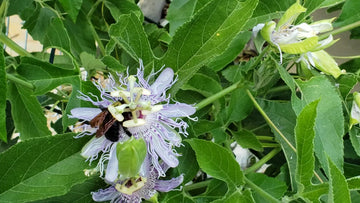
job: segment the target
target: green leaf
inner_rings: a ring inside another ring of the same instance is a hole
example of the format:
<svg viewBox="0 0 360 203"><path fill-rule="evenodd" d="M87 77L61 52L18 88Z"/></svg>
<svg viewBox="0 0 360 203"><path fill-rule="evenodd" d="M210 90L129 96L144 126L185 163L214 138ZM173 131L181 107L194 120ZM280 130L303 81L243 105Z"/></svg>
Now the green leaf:
<svg viewBox="0 0 360 203"><path fill-rule="evenodd" d="M206 97L208 97L222 90L222 87L218 81L212 78L207 74L201 73L197 73L181 88L184 90L191 90L199 93Z"/></svg>
<svg viewBox="0 0 360 203"><path fill-rule="evenodd" d="M303 22L307 16L308 16L313 13L313 12L321 7L324 0L305 0L302 6L306 8L306 11L304 13L300 14L296 21L299 22Z"/></svg>
<svg viewBox="0 0 360 203"><path fill-rule="evenodd" d="M90 75L94 75L94 74L97 70L101 70L105 69L106 65L99 59L96 59L94 55L84 52L83 51L80 55L81 64Z"/></svg>
<svg viewBox="0 0 360 203"><path fill-rule="evenodd" d="M344 118L342 108L342 101L339 96L338 92L325 76L312 77L309 81L302 81L298 80L297 83L302 94L300 99L294 95L292 95L292 106L297 115L307 105L315 100L320 99L317 109L317 114L315 122L315 132L316 132L314 145L315 153L321 164L327 173L327 155L333 161L336 166L342 170L343 164L343 140L342 138L344 134Z"/></svg>
<svg viewBox="0 0 360 203"><path fill-rule="evenodd" d="M64 51L64 50L70 53L70 39L62 21L60 18L52 18L49 25L48 25L46 30L45 37L42 42L43 44L43 49L50 47L56 47Z"/></svg>
<svg viewBox="0 0 360 203"><path fill-rule="evenodd" d="M123 176L125 178L135 177L137 175L144 160L146 155L147 149L145 141L142 139L136 139L132 138L124 142L119 142L116 147L116 154L118 162L118 167L119 175Z"/></svg>
<svg viewBox="0 0 360 203"><path fill-rule="evenodd" d="M279 19L288 8L294 3L295 3L295 0L283 0L273 1L263 0L259 0L259 2L255 10L254 11L252 16L246 24L245 27L247 29L251 29L256 25L260 23L264 23L270 21L274 19Z"/></svg>
<svg viewBox="0 0 360 203"><path fill-rule="evenodd" d="M140 9L134 2L135 1L123 0L105 0L104 2L106 7L109 9L111 14L116 21L120 21L120 19L119 19L122 14L129 14L133 12L136 16L142 20L143 20L143 15Z"/></svg>
<svg viewBox="0 0 360 203"><path fill-rule="evenodd" d="M95 55L96 53L95 41L92 34L92 29L87 19L87 17L83 10L80 10L79 14L78 14L76 23L75 23L68 17L65 18L64 24L69 36L71 43L70 45L71 47L72 54L77 57L81 54L79 53L86 52Z"/></svg>
<svg viewBox="0 0 360 203"><path fill-rule="evenodd" d="M265 174L257 173L251 173L246 175L246 177L259 187L272 196L277 199L279 199L283 196L287 189L287 185L283 182L275 178L266 176ZM255 202L266 202L267 200L265 199L259 194L254 191L253 196L255 200Z"/></svg>
<svg viewBox="0 0 360 203"><path fill-rule="evenodd" d="M204 4L208 3L208 0L172 0L170 4L166 17L166 18L169 22L170 26L169 27L169 32L171 36L173 36L178 28L190 19L197 10L204 6Z"/></svg>
<svg viewBox="0 0 360 203"><path fill-rule="evenodd" d="M245 88L240 88L236 90L230 95L230 100L229 104L225 110L226 110L228 118L227 123L234 122L242 121L244 119L250 114L253 109L253 104L251 100L247 94Z"/></svg>
<svg viewBox="0 0 360 203"><path fill-rule="evenodd" d="M59 0L59 1L67 14L68 14L74 23L76 22L79 11L81 7L82 3L83 0Z"/></svg>
<svg viewBox="0 0 360 203"><path fill-rule="evenodd" d="M19 85L13 83L9 83L8 92L8 97L11 103L11 110L15 125L16 128L20 133L21 140L24 140L35 137L40 137L52 135L47 126L47 121L44 115L40 104L35 96L33 96L33 92Z"/></svg>
<svg viewBox="0 0 360 203"><path fill-rule="evenodd" d="M2 46L0 49L0 93L1 91L0 100L0 139L4 141L5 142L7 142L6 121L6 103L7 85L7 81L6 76L5 65L4 52Z"/></svg>
<svg viewBox="0 0 360 203"><path fill-rule="evenodd" d="M237 35L222 54L214 58L207 66L212 69L216 71L218 71L222 69L228 64L234 60L244 48L250 39L252 34L253 33L249 31L245 31L237 34Z"/></svg>
<svg viewBox="0 0 360 203"><path fill-rule="evenodd" d="M356 84L357 82L356 76L352 74L342 74L336 81L338 85L339 83L339 89L341 94L344 99L348 96L350 92Z"/></svg>
<svg viewBox="0 0 360 203"><path fill-rule="evenodd" d="M176 74L178 74L178 80L176 84L174 84L171 90L171 94L175 94L180 88L184 84L204 65L212 61L213 58L223 53L224 51L240 31L251 15L257 4L257 1L251 1L241 2L228 0L224 1L215 1L213 0L205 6L189 21L180 28L169 45L167 52L159 64L165 64L173 69Z"/></svg>
<svg viewBox="0 0 360 203"><path fill-rule="evenodd" d="M89 178L85 176L83 171L88 165L78 152L89 138L85 137L77 140L73 139L74 133L30 139L19 143L0 155L0 162L2 166L0 169L0 180L2 184L0 186L0 200L7 202L26 202L39 200L64 194L68 192L73 185L81 183Z"/></svg>
<svg viewBox="0 0 360 203"><path fill-rule="evenodd" d="M186 140L191 146L195 152L197 160L201 169L208 174L216 178L224 181L228 184L229 188L234 188L242 185L245 183L243 174L239 165L236 161L232 153L219 145L212 142L198 139L189 139L191 140Z"/></svg>
<svg viewBox="0 0 360 203"><path fill-rule="evenodd" d="M353 14L357 14L360 8L360 1L356 0L346 0L342 8L341 14L340 14L339 18L337 18L336 22L333 23L334 27L342 27L358 21L360 21L360 17L359 15L355 15Z"/></svg>
<svg viewBox="0 0 360 203"><path fill-rule="evenodd" d="M241 147L245 148L249 148L253 149L257 151L263 151L263 148L261 144L256 137L256 135L250 131L244 129L236 132L233 132L233 135L236 141Z"/></svg>
<svg viewBox="0 0 360 203"><path fill-rule="evenodd" d="M329 190L328 183L322 183L324 184L313 185L306 187L304 191L301 195L301 196L306 198L312 202L316 202L320 203L319 199L322 195L327 194Z"/></svg>
<svg viewBox="0 0 360 203"><path fill-rule="evenodd" d="M178 157L179 162L178 166L172 170L173 172L171 173L173 177L176 177L184 173L184 177L183 184L185 184L190 181L195 177L199 170L199 166L198 165L195 157L195 153L191 148L189 144L185 142L183 142L183 146L180 147L176 149L177 153L181 154L182 155Z"/></svg>
<svg viewBox="0 0 360 203"><path fill-rule="evenodd" d="M125 15L121 15L117 23L110 26L109 33L112 39L124 49L135 61L139 61L139 59L142 59L145 67L152 62L154 58L150 45L143 27L137 16L133 13Z"/></svg>
<svg viewBox="0 0 360 203"><path fill-rule="evenodd" d="M28 80L32 82L35 87L34 94L39 95L44 94L62 84L72 84L76 78L79 78L79 75L73 70L64 69L51 64L46 62L41 61L37 59L29 57L22 57L20 66L17 68L17 72L22 76Z"/></svg>
<svg viewBox="0 0 360 203"><path fill-rule="evenodd" d="M220 180L216 179L212 179L208 185L205 192L202 194L195 197L198 202L211 202L217 199L222 199L226 194L228 190L227 185L226 183Z"/></svg>
<svg viewBox="0 0 360 203"><path fill-rule="evenodd" d="M33 11L32 16L25 20L25 25L24 23L23 28L27 29L33 38L33 39L38 40L44 45L44 48L51 46L54 46L70 52L70 42L69 37L61 19L57 15L52 9L45 7L40 8L39 7Z"/></svg>
<svg viewBox="0 0 360 203"><path fill-rule="evenodd" d="M243 191L237 190L236 190L230 194L229 194L222 199L213 202L216 203L222 203L220 202L229 203L241 203L246 202L248 203L255 202L255 201L252 196L250 189L247 189Z"/></svg>
<svg viewBox="0 0 360 203"><path fill-rule="evenodd" d="M357 155L360 156L360 128L356 126L354 126L350 129L349 134L352 146L354 149Z"/></svg>
<svg viewBox="0 0 360 203"><path fill-rule="evenodd" d="M123 65L119 63L120 62L113 57L111 56L105 56L101 59L102 61L111 71L115 71L116 72L121 73L126 71L126 67Z"/></svg>
<svg viewBox="0 0 360 203"><path fill-rule="evenodd" d="M297 122L295 128L296 145L297 153L297 159L296 176L295 178L298 184L298 192L302 192L306 186L311 185L311 179L313 176L315 165L314 148L314 144L315 130L314 130L316 114L316 110L319 100L316 100L304 107L297 119Z"/></svg>
<svg viewBox="0 0 360 203"><path fill-rule="evenodd" d="M347 179L348 188L351 190L359 190L360 188L360 176L356 176L358 177L352 177L354 178Z"/></svg>
<svg viewBox="0 0 360 203"><path fill-rule="evenodd" d="M93 202L92 196L91 193L96 191L100 188L104 188L108 185L104 182L104 180L97 176L94 176L80 184L78 184L72 187L69 192L64 195L43 200L37 201L35 202L38 203L50 203L48 202L56 203L69 202L76 203Z"/></svg>
<svg viewBox="0 0 360 203"><path fill-rule="evenodd" d="M182 191L169 191L171 192L167 192L164 196L160 201L160 202L173 203L180 203L178 202L185 203L195 203L195 202L192 197L188 195Z"/></svg>
<svg viewBox="0 0 360 203"><path fill-rule="evenodd" d="M329 163L330 178L329 183L330 183L329 190L329 197L328 201L331 202L351 202L350 198L350 194L349 190L348 185L345 178L341 172L337 167L332 161L329 157L328 161Z"/></svg>
<svg viewBox="0 0 360 203"><path fill-rule="evenodd" d="M320 7L322 8L327 7L332 7L339 4L343 2L345 2L345 0L324 0L321 5Z"/></svg>
<svg viewBox="0 0 360 203"><path fill-rule="evenodd" d="M295 140L294 131L296 120L296 116L291 106L290 102L270 101L262 100L258 100L260 105L265 112L274 123L276 126L282 133L291 144L293 146L295 146ZM272 132L274 133L276 140L280 143L288 165L290 175L291 185L294 191L296 189L295 172L297 160L297 155L285 140L272 128Z"/></svg>
<svg viewBox="0 0 360 203"><path fill-rule="evenodd" d="M7 16L9 16L17 14L21 16L23 15L21 15L24 10L29 8L34 9L33 2L35 0L13 0L8 2L9 4L7 12Z"/></svg>

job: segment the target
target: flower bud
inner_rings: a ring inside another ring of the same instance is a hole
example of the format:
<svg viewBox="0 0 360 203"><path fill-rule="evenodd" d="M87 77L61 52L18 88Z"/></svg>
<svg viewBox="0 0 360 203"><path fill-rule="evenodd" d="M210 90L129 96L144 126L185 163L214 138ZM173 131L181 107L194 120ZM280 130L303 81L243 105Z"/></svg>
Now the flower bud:
<svg viewBox="0 0 360 203"><path fill-rule="evenodd" d="M309 60L313 62L315 67L319 70L328 75L332 75L334 78L338 78L343 73L338 66L336 62L328 53L323 50L319 50L321 51L311 52L312 53L307 55L308 59Z"/></svg>
<svg viewBox="0 0 360 203"><path fill-rule="evenodd" d="M360 123L360 94L358 92L354 92L353 95L353 102L351 111L350 122L350 128L351 130L352 126L357 124Z"/></svg>
<svg viewBox="0 0 360 203"><path fill-rule="evenodd" d="M133 177L137 175L144 160L146 155L147 149L146 142L142 139L136 139L132 137L132 138L122 143L118 143L116 147L116 151L118 162L118 170L121 177L126 178Z"/></svg>

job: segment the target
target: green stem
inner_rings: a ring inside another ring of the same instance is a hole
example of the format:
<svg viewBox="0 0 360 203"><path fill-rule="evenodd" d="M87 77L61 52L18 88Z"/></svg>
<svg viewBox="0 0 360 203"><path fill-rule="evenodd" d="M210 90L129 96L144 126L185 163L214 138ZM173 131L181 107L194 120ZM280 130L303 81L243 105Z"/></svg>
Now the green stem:
<svg viewBox="0 0 360 203"><path fill-rule="evenodd" d="M280 135L293 151L296 153L296 149L277 127L271 120L263 110L257 102L255 98L253 96L249 90L246 90L255 107L264 118L269 125Z"/></svg>
<svg viewBox="0 0 360 203"><path fill-rule="evenodd" d="M265 148L276 148L281 146L277 143L261 143L262 147Z"/></svg>
<svg viewBox="0 0 360 203"><path fill-rule="evenodd" d="M257 136L255 137L259 140L266 141L274 141L275 140L274 137L270 136Z"/></svg>
<svg viewBox="0 0 360 203"><path fill-rule="evenodd" d="M253 172L254 172L258 169L268 161L272 158L278 153L282 150L281 149L280 147L276 148L275 148L267 154L261 159L250 167L244 170L244 173L247 174Z"/></svg>
<svg viewBox="0 0 360 203"><path fill-rule="evenodd" d="M0 33L0 42L4 43L4 44L17 53L21 56L25 56L32 57L32 55L24 49L17 44L12 40L5 35L6 34Z"/></svg>
<svg viewBox="0 0 360 203"><path fill-rule="evenodd" d="M103 44L93 25L90 19L87 16L87 20L90 26L91 32L93 36L99 47L100 51L103 56L105 55L105 49Z"/></svg>
<svg viewBox="0 0 360 203"><path fill-rule="evenodd" d="M213 95L209 97L208 97L197 104L195 106L196 109L199 110L212 103L220 98L233 91L240 87L241 87L240 82L237 82L232 85Z"/></svg>
<svg viewBox="0 0 360 203"><path fill-rule="evenodd" d="M11 74L7 74L7 79L9 79L11 81L26 87L32 89L32 90L34 89L34 85L28 82L16 77L15 76Z"/></svg>
<svg viewBox="0 0 360 203"><path fill-rule="evenodd" d="M332 31L326 33L320 36L319 35L319 40L321 40L325 39L330 35L334 35L339 34L346 31L353 29L360 26L360 21L356 21L358 22L355 22L351 24L341 27Z"/></svg>
<svg viewBox="0 0 360 203"><path fill-rule="evenodd" d="M95 3L91 8L87 15L88 18L90 18L96 9L98 5L102 2L104 1L101 0L96 1Z"/></svg>
<svg viewBox="0 0 360 203"><path fill-rule="evenodd" d="M204 181L188 185L184 186L184 190L187 191L195 190L196 189L203 188L209 185L209 184L211 180L211 179Z"/></svg>
<svg viewBox="0 0 360 203"><path fill-rule="evenodd" d="M333 58L346 59L356 59L360 58L360 55L350 56L334 56L332 55Z"/></svg>
<svg viewBox="0 0 360 203"><path fill-rule="evenodd" d="M279 203L280 201L265 191L250 180L245 177L244 178L244 179L247 185L252 189L258 194L265 198L267 201L268 202Z"/></svg>
<svg viewBox="0 0 360 203"><path fill-rule="evenodd" d="M282 85L284 86L279 86L272 88L266 92L268 93L266 94L270 94L286 91L291 89L286 85Z"/></svg>

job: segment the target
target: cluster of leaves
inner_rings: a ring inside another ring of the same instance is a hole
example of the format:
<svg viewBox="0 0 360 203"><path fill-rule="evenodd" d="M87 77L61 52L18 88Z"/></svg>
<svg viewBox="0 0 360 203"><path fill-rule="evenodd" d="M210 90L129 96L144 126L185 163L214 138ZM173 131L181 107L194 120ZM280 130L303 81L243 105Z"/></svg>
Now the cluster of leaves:
<svg viewBox="0 0 360 203"><path fill-rule="evenodd" d="M161 202L272 202L296 200L346 202L359 200L360 176L360 128L356 126L349 130L348 123L352 99L350 92L358 81L358 59L341 65L348 73L335 79L312 70L310 78L297 73L290 74L286 69L295 59L290 55L286 56L283 64L279 65L279 57L275 50L261 51L262 43L256 42L259 54L249 54L248 44L252 36L250 30L255 25L279 18L294 1L241 0L172 0L167 13L168 24L164 29L158 25L144 21L144 15L133 0L2 0L0 10L3 25L6 16L17 14L25 21L23 26L33 38L43 43L44 53L28 53L1 33L0 41L17 52L21 56L13 57L1 51L0 60L0 139L0 201L9 202L91 202L90 192L104 187L103 180L95 176L87 178L82 171L89 167L78 153L90 137L74 139L69 127L77 121L68 117L71 109L91 105L78 99L78 91L99 94L90 80L95 77L106 77L107 73L124 72L129 65L129 72L135 72L139 59L143 60L146 73L159 70L164 64L173 69L177 76L177 83L168 91L173 99L190 104L198 104L197 122L189 121L190 129L189 136L184 139L184 146L178 149L181 154L179 166L169 172L170 176L184 175L184 184L193 181L180 191L174 191L158 196ZM304 2L307 11L299 17L300 21L309 20L309 15L317 9L334 6L343 10L334 26L342 27L360 21L359 16L352 14L360 9L358 0L314 0ZM263 174L253 172L260 166L256 164L242 171L231 150L231 144L234 140L243 147L251 149L261 159L258 163L268 162L272 165ZM58 135L51 135L45 115L49 111L54 111L62 117L50 125ZM45 50L50 48L60 50L62 55L48 54ZM357 29L352 29L352 38L360 37ZM217 98L210 106L206 100ZM19 137L13 138L14 132L19 133Z"/></svg>

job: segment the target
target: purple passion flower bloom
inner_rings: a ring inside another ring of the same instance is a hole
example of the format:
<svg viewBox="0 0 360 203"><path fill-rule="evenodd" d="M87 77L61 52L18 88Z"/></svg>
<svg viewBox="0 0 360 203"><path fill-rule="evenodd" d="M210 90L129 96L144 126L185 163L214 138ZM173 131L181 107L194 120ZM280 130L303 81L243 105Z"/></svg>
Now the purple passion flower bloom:
<svg viewBox="0 0 360 203"><path fill-rule="evenodd" d="M92 197L94 201L100 202L105 201L109 201L109 199L111 203L139 203L144 199L149 200L157 191L162 192L167 192L177 187L182 183L183 179L183 175L173 178L169 180L162 180L158 179L160 174L158 170L154 166L147 164L143 164L148 166L144 173L138 176L130 178L120 181L118 181L107 189L101 189L96 192L92 192ZM160 163L161 170L166 172L169 167L164 163ZM148 159L143 162L149 162Z"/></svg>
<svg viewBox="0 0 360 203"><path fill-rule="evenodd" d="M81 127L85 130L77 137L98 133L101 126L93 126L87 123L93 119L105 110L115 119L114 125L116 124L117 128L110 127L112 134L106 133L98 138L93 138L83 149L81 153L84 157L92 161L98 158L98 153L103 152L97 168L102 174L104 162L108 160L108 169L110 163L117 163L115 153L110 151L117 149L112 144L128 140L129 136L133 136L137 139L144 139L147 144L147 150L151 158L152 165L155 167L159 176L166 176L159 162L160 157L169 167L176 167L178 164L177 154L174 148L181 145L181 134L185 136L187 135L186 129L189 125L178 117L187 117L194 120L196 119L188 117L195 113L196 109L190 105L181 103L169 104L170 98L166 95L166 91L175 83L173 70L169 68L164 69L154 81L154 77L159 73L151 73L148 78L144 78L144 68L141 60L140 67L137 71L137 75L128 75L124 76L119 74L119 80L115 81L114 77L110 75L108 83L103 87L98 83L94 83L100 92L100 98L90 93L88 95L81 93L80 99L90 102L99 108L78 108L72 109L70 117L78 118L85 121ZM111 178L108 182L114 182L115 180ZM113 140L114 132L116 137ZM154 83L150 84L150 80Z"/></svg>

